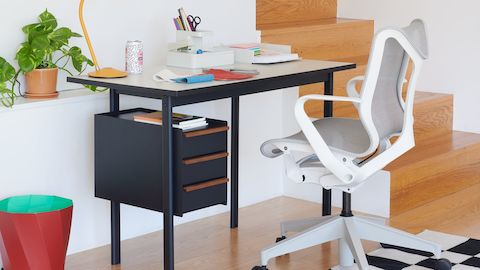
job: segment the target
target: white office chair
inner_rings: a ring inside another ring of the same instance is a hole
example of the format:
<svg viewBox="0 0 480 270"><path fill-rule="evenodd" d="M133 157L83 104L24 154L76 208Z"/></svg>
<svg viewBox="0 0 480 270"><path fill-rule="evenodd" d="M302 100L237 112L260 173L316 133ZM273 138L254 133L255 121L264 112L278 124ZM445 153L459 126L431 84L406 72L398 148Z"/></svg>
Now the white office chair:
<svg viewBox="0 0 480 270"><path fill-rule="evenodd" d="M369 265L360 240L362 239L429 252L437 259L435 269L442 270L452 269L449 260L440 259L441 249L440 245L387 226L375 219L354 217L351 210L351 194L375 173L414 147L413 116L413 107L416 83L423 63L428 57L428 50L425 26L421 20L414 20L409 26L401 29L389 28L375 34L365 77L357 77L348 82L348 97L316 95L309 95L299 98L295 107L295 116L303 132L284 138L267 141L261 147L261 152L266 156L272 158L283 156L286 161L286 175L297 183L316 183L328 189L338 189L343 191L343 209L340 215L285 222L281 224L281 241L264 249L261 253L261 266L256 266L252 270L267 270L267 263L271 258L339 239L340 269L354 267L354 259L359 270L368 269ZM303 105L309 100L325 100L339 102L352 102L357 108L360 119L336 118L325 118L313 121L307 116ZM413 64L405 100L401 95L410 59ZM355 89L355 83L363 81L360 93ZM286 232L301 232L286 239ZM391 137L398 137L394 144L390 144Z"/></svg>

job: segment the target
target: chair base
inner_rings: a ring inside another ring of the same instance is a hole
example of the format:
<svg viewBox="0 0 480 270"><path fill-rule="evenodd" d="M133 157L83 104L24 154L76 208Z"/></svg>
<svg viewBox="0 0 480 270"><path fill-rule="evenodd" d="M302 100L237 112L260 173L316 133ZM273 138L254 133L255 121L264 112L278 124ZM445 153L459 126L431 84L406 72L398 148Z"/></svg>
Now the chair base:
<svg viewBox="0 0 480 270"><path fill-rule="evenodd" d="M356 269L364 270L369 268L365 253L361 243L361 239L399 246L429 252L433 254L436 259L440 259L441 251L440 245L420 238L414 235L386 226L382 220L371 218L362 218L353 216L349 217L337 216L324 217L292 221L285 222L281 224L281 233L283 237L289 232L301 232L298 234L281 241L262 250L261 255L261 268L255 269L267 269L266 266L270 259L290 253L332 241L339 240L340 269ZM437 269L447 270L451 268L446 266ZM357 263L355 268L354 261Z"/></svg>

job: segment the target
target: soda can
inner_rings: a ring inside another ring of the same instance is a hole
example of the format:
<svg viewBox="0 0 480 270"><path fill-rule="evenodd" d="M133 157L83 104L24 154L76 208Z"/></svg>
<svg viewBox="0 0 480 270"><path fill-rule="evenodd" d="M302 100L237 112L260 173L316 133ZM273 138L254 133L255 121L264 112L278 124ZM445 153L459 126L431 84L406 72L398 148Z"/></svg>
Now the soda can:
<svg viewBox="0 0 480 270"><path fill-rule="evenodd" d="M128 73L133 74L141 74L143 71L143 45L142 41L136 40L134 41L127 41L126 45L125 54L125 58L126 60L125 65L125 69Z"/></svg>

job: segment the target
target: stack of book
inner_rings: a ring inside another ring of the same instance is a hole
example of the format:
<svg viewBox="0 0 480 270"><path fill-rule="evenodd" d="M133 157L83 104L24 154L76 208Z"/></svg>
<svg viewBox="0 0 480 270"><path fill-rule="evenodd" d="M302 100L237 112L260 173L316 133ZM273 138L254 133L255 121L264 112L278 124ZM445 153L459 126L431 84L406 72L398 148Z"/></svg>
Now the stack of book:
<svg viewBox="0 0 480 270"><path fill-rule="evenodd" d="M236 44L229 46L232 48L238 49L242 49L252 51L254 52L254 56L257 56L261 54L261 51L260 44L254 43L251 43L247 44Z"/></svg>
<svg viewBox="0 0 480 270"><path fill-rule="evenodd" d="M267 50L263 50L260 55L256 55L253 59L252 64L270 64L288 62L293 61L300 60L300 58L298 54L294 53L285 53L274 51Z"/></svg>
<svg viewBox="0 0 480 270"><path fill-rule="evenodd" d="M201 117L183 114L175 113L172 116L172 123L174 128L178 128L184 131L189 131L202 128L208 126L208 124L205 117ZM143 114L134 115L134 121L145 123L158 125L162 125L162 112L160 111L155 112Z"/></svg>

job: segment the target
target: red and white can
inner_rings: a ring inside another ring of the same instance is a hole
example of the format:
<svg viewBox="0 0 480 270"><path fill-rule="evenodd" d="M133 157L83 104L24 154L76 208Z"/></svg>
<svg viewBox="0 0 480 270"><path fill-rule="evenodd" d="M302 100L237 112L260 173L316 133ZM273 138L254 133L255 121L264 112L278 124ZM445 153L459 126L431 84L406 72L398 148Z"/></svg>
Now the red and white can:
<svg viewBox="0 0 480 270"><path fill-rule="evenodd" d="M141 74L143 71L143 45L142 41L136 40L134 41L127 41L126 45L125 54L125 58L126 60L125 65L125 69L128 73L133 74Z"/></svg>

